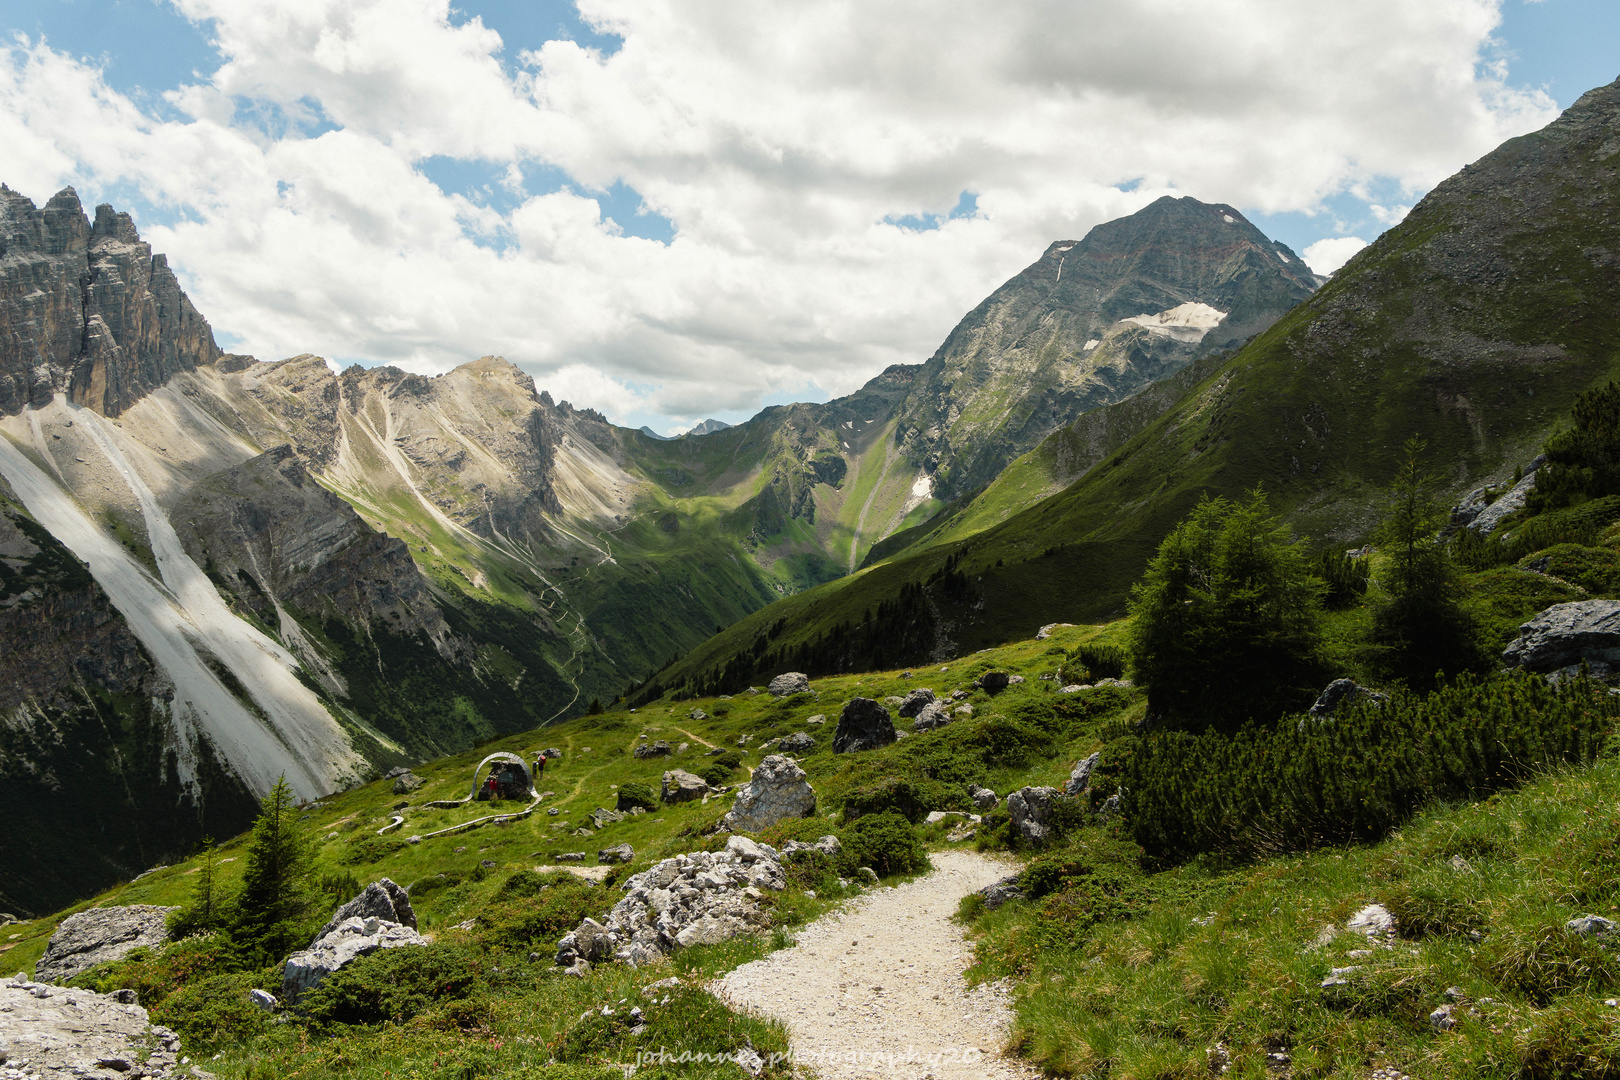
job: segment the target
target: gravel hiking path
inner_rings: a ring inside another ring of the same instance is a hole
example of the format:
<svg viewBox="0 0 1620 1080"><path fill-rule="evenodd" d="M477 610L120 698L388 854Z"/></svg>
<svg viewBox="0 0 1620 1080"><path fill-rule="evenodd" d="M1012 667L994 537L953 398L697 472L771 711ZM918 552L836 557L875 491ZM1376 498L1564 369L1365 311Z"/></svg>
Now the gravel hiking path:
<svg viewBox="0 0 1620 1080"><path fill-rule="evenodd" d="M874 889L797 931L795 945L733 970L714 984L715 993L734 1005L780 1019L789 1027L795 1062L812 1069L821 1080L880 1077L944 1080L987 1078L1023 1080L1039 1074L1017 1061L1000 1057L1012 1015L1005 989L990 983L969 990L962 977L973 951L960 926L951 920L962 897L1012 873L1016 864L961 850L932 853L933 872L897 887Z"/></svg>

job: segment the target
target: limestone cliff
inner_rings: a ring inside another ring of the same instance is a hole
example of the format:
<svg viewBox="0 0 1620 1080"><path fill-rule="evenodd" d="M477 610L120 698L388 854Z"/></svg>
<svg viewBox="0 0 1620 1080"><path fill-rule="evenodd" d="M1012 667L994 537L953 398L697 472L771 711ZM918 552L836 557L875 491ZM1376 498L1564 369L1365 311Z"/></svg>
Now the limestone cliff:
<svg viewBox="0 0 1620 1080"><path fill-rule="evenodd" d="M175 374L215 361L221 354L208 325L183 293L165 257L140 240L130 216L99 205L93 224L86 218L75 191L69 186L38 209L30 200L0 184L0 415L15 413L28 404L43 405L58 391L103 415L115 416Z"/></svg>

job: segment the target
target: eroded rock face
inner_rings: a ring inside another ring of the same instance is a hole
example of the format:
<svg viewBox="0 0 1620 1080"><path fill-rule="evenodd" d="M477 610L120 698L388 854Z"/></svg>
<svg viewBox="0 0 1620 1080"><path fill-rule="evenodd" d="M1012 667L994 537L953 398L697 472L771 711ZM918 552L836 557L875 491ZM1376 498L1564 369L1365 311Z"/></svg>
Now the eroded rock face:
<svg viewBox="0 0 1620 1080"><path fill-rule="evenodd" d="M663 774L661 790L661 801L665 803L679 803L690 801L701 800L708 789L707 782L700 777L681 769L668 770Z"/></svg>
<svg viewBox="0 0 1620 1080"><path fill-rule="evenodd" d="M811 688L808 676L803 673L790 672L779 675L772 679L768 685L769 692L776 697L784 697L799 693L809 692Z"/></svg>
<svg viewBox="0 0 1620 1080"><path fill-rule="evenodd" d="M624 887L626 896L614 905L604 924L589 918L559 941L556 957L559 966L571 967L581 960L594 963L613 958L636 965L660 962L676 949L697 944L710 944L770 928L770 918L756 903L765 890L781 891L787 883L776 849L735 835L721 853L695 852L675 856L629 878Z"/></svg>
<svg viewBox="0 0 1620 1080"><path fill-rule="evenodd" d="M57 391L104 416L116 416L175 374L215 362L222 354L209 327L181 289L165 258L140 240L130 216L99 205L92 225L72 187L63 189L39 209L25 197L0 184L0 415L18 412L26 405L44 406Z"/></svg>
<svg viewBox="0 0 1620 1080"><path fill-rule="evenodd" d="M782 755L769 755L755 769L749 783L740 791L732 808L721 820L721 826L739 832L757 832L783 820L814 815L816 805L815 793L805 778L807 774L792 760Z"/></svg>
<svg viewBox="0 0 1620 1080"><path fill-rule="evenodd" d="M1078 762L1074 768L1063 790L1065 796L1076 796L1084 792L1089 786L1091 776L1100 760L1100 751Z"/></svg>
<svg viewBox="0 0 1620 1080"><path fill-rule="evenodd" d="M41 1078L121 1076L133 1080L192 1075L176 1066L181 1047L177 1033L160 1025L151 1025L147 1010L132 1002L123 1002L118 997L15 977L0 983L0 1076Z"/></svg>
<svg viewBox="0 0 1620 1080"><path fill-rule="evenodd" d="M90 967L118 959L137 948L157 946L167 941L166 918L178 908L147 905L130 905L115 907L93 908L68 917L57 928L35 968L36 975L44 982L64 982Z"/></svg>
<svg viewBox="0 0 1620 1080"><path fill-rule="evenodd" d="M393 922L372 918L350 917L318 938L309 949L288 956L283 972L282 1000L292 1005L304 994L320 985L326 978L358 957L382 949L428 944L415 929Z"/></svg>
<svg viewBox="0 0 1620 1080"><path fill-rule="evenodd" d="M372 919L400 924L412 929L416 928L417 920L406 890L385 877L370 884L358 895L338 908L332 918L314 937L312 945L334 930L342 923L351 918Z"/></svg>
<svg viewBox="0 0 1620 1080"><path fill-rule="evenodd" d="M1585 661L1620 665L1620 601L1598 599L1553 605L1521 626L1519 637L1508 645L1503 654L1503 663L1534 671L1547 672Z"/></svg>
<svg viewBox="0 0 1620 1080"><path fill-rule="evenodd" d="M897 740L891 715L883 705L869 698L855 697L844 705L834 736L833 747L836 753L851 753L891 744Z"/></svg>
<svg viewBox="0 0 1620 1080"><path fill-rule="evenodd" d="M1038 845L1044 843L1047 838L1048 825L1055 800L1061 796L1057 789L1045 786L1032 786L1020 789L1007 796L1007 808L1013 828L1029 842Z"/></svg>

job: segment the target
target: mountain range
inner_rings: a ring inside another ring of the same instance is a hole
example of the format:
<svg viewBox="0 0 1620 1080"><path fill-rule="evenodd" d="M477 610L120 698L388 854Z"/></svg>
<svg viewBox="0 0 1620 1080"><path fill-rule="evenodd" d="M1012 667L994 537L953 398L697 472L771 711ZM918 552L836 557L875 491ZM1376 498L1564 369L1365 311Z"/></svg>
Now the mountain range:
<svg viewBox="0 0 1620 1080"><path fill-rule="evenodd" d="M1363 540L1402 439L1420 433L1451 488L1500 477L1528 458L1576 393L1614 370L1620 87L1593 91L1546 130L1509 143L1435 189L1408 217L1327 282L1229 206L1170 197L1048 250L971 311L925 363L893 366L843 399L772 407L734 427L710 420L678 439L627 429L549 395L507 360L484 356L440 376L332 365L314 354L269 362L227 353L127 216L99 206L92 222L70 188L40 207L0 187L0 541L0 812L17 826L0 839L0 904L26 911L58 906L210 835L235 833L279 774L309 799L399 766L580 713L597 697L730 692L787 668L819 673L924 662L1030 634L1040 624L1112 616L1159 539L1202 496L1261 487L1314 544Z"/></svg>

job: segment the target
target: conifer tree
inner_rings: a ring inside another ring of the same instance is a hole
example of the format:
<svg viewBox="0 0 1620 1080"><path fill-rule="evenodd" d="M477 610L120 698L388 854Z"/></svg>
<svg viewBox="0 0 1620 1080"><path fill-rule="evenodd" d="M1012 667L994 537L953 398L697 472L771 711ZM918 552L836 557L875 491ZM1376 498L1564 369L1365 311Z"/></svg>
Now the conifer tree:
<svg viewBox="0 0 1620 1080"><path fill-rule="evenodd" d="M225 924L225 901L217 881L217 861L215 843L212 838L206 837L199 842L197 869L190 903L171 915L167 925L171 939L178 939L219 929Z"/></svg>
<svg viewBox="0 0 1620 1080"><path fill-rule="evenodd" d="M295 795L283 775L265 796L249 842L241 890L236 900L232 931L241 947L272 963L303 943L309 930L303 925L313 906L312 870L313 846L309 834L297 822Z"/></svg>

